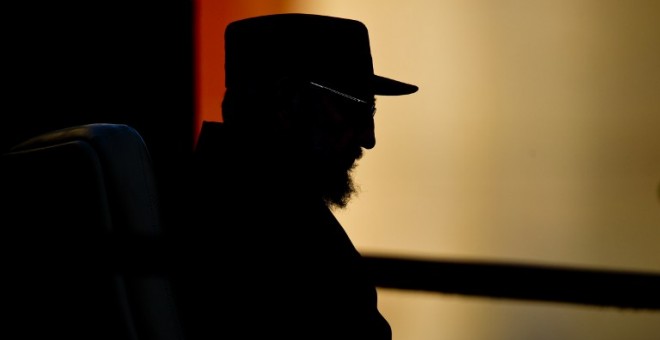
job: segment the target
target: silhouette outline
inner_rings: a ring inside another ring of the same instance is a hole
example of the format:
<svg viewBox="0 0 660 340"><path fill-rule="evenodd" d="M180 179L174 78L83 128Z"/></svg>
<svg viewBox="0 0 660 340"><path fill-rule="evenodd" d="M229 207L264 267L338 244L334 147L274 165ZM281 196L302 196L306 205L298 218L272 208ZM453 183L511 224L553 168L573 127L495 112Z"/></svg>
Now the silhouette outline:
<svg viewBox="0 0 660 340"><path fill-rule="evenodd" d="M225 30L226 90L222 104L223 122L203 122L193 161L189 194L184 198L188 220L176 233L184 253L192 259L175 287L187 335L193 339L223 337L253 339L272 338L301 339L392 339L391 326L378 310L376 290L361 256L332 211L347 206L356 191L351 174L363 152L376 145L374 129L375 95L397 96L412 94L418 90L417 86L374 74L367 27L358 20L311 14L288 13L247 18L230 23Z"/></svg>

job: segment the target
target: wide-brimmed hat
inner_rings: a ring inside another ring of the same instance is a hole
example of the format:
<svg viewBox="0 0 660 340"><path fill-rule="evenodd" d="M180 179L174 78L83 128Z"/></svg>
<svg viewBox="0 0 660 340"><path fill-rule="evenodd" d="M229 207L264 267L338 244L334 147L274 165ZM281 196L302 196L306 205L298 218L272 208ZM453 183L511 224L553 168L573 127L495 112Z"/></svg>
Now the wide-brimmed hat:
<svg viewBox="0 0 660 340"><path fill-rule="evenodd" d="M227 89L253 88L274 85L284 77L295 77L319 83L356 96L373 95L386 95L390 96L411 94L418 90L417 86L374 74L368 31L363 23L355 20L321 15L294 13L287 13L248 18L232 22L227 27L225 33L225 82Z"/></svg>

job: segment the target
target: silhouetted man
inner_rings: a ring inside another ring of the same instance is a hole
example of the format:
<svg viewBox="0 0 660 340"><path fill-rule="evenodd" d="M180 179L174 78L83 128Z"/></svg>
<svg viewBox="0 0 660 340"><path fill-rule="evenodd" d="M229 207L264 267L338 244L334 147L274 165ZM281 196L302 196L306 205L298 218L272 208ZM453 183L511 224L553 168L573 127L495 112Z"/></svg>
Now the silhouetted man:
<svg viewBox="0 0 660 340"><path fill-rule="evenodd" d="M198 145L192 208L197 220L186 229L197 241L190 250L197 255L201 269L187 276L182 301L189 333L200 338L253 339L391 339L391 327L377 309L376 289L362 266L361 257L331 210L345 207L356 190L350 174L364 150L375 147L374 123L375 95L404 95L416 92L418 87L374 74L367 29L360 21L308 14L281 14L239 20L228 25L225 33L226 71L226 92L222 103L223 123L204 122Z"/></svg>

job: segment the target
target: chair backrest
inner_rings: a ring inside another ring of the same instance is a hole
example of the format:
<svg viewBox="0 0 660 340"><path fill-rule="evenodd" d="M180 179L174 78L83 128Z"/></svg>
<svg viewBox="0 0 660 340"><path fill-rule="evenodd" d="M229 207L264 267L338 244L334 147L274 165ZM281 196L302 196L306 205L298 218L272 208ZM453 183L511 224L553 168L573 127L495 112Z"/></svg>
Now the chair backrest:
<svg viewBox="0 0 660 340"><path fill-rule="evenodd" d="M149 246L140 251L141 241L158 239L162 233L158 193L149 152L139 133L131 127L123 124L98 123L71 127L43 134L17 145L2 156L0 187L4 205L1 221L4 276L3 308L10 319L4 319L20 336L13 338L116 339L147 340L177 340L183 338L168 276L139 265L128 269L127 264L149 262L135 256L156 257Z"/></svg>

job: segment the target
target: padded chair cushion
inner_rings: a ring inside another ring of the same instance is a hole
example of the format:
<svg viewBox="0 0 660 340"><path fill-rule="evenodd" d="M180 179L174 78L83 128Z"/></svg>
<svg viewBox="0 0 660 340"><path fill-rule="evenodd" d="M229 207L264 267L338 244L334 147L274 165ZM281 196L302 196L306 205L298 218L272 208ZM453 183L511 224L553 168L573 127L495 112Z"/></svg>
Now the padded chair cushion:
<svg viewBox="0 0 660 340"><path fill-rule="evenodd" d="M156 340L176 340L183 339L168 276L156 274L146 266L163 253L153 253L154 245L140 242L158 239L162 234L157 187L148 150L139 133L131 127L123 124L98 123L67 128L43 134L17 145L2 157L2 195L6 202L2 223L7 244L3 249L11 257L5 257L7 297L4 302L5 315L11 315L10 323L27 338L106 339Z"/></svg>
<svg viewBox="0 0 660 340"><path fill-rule="evenodd" d="M104 180L114 226L134 233L149 235L160 232L159 210L157 193L150 156L140 134L130 126L121 124L97 123L58 130L32 138L12 148L13 153L19 152L30 153L37 152L41 154L51 152L57 155L60 149L77 149L73 153L78 152L87 154L78 158L76 162L94 161L98 164L91 165L98 176ZM75 155L68 156L60 155L62 160L74 161ZM57 160L45 159L51 166L56 165ZM64 164L71 167L72 163Z"/></svg>

